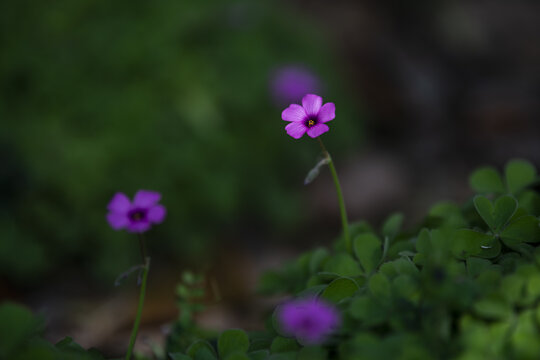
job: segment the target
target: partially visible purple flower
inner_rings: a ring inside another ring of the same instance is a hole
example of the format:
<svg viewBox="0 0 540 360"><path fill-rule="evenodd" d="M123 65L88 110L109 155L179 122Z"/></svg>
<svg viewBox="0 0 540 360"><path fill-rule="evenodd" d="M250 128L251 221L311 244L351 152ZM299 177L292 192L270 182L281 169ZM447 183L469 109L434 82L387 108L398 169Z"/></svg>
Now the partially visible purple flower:
<svg viewBox="0 0 540 360"><path fill-rule="evenodd" d="M341 323L340 315L338 311L333 305L316 298L308 298L304 299L299 299L288 302L277 308L277 318L282 331L287 335L296 337L299 342L305 345L312 345L319 344L325 341L333 332L337 330Z"/></svg>
<svg viewBox="0 0 540 360"><path fill-rule="evenodd" d="M279 105L283 105L294 102L298 102L301 98L303 96L308 93L316 93L321 91L321 84L318 77L305 67L293 65L289 65L280 68L274 71L272 75L270 84L271 92L275 102Z"/></svg>
<svg viewBox="0 0 540 360"><path fill-rule="evenodd" d="M109 212L106 217L111 227L116 230L126 229L128 231L134 233L142 233L150 229L151 225L161 223L164 219L166 215L166 210L164 206L158 203L161 198L161 194L157 192L145 190L139 190L134 197L133 202L123 193L116 193L108 204L107 208Z"/></svg>
<svg viewBox="0 0 540 360"><path fill-rule="evenodd" d="M330 129L325 123L335 119L335 104L330 102L323 105L321 96L311 94L307 94L302 99L302 106L296 104L292 104L282 112L282 120L291 122L284 128L289 135L296 139L301 138L306 132L310 137L315 138L321 135Z"/></svg>

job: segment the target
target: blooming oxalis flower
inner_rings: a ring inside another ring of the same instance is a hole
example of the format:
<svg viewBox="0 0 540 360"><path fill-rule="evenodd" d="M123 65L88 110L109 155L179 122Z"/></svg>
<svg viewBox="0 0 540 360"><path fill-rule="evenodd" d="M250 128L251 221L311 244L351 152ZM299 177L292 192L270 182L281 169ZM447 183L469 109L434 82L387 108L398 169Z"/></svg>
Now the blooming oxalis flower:
<svg viewBox="0 0 540 360"><path fill-rule="evenodd" d="M145 190L139 190L134 197L133 202L123 193L116 193L108 204L107 208L109 212L107 215L107 219L111 227L116 230L125 229L130 232L137 233L142 233L150 229L152 224L161 223L164 219L167 211L163 205L158 204L161 198L161 194L157 192Z"/></svg>
<svg viewBox="0 0 540 360"><path fill-rule="evenodd" d="M292 104L282 112L282 119L291 122L284 128L289 135L296 139L301 138L306 132L310 137L315 138L321 135L330 129L325 123L335 119L335 104L330 102L323 105L321 96L311 94L307 94L302 99L302 106L296 104Z"/></svg>
<svg viewBox="0 0 540 360"><path fill-rule="evenodd" d="M338 310L332 305L316 298L308 298L304 299L299 299L288 302L277 308L277 318L283 332L288 335L296 337L303 345L310 345L319 344L325 341L339 326L341 322L340 316Z"/></svg>

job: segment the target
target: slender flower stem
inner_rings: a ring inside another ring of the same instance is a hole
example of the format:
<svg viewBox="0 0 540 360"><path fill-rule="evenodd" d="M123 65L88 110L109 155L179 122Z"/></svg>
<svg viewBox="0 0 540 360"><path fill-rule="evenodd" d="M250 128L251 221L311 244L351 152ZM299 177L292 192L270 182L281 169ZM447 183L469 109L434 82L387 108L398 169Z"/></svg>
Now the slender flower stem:
<svg viewBox="0 0 540 360"><path fill-rule="evenodd" d="M142 233L139 233L138 235L140 250L143 262L144 265L146 263L147 255L146 246L144 236Z"/></svg>
<svg viewBox="0 0 540 360"><path fill-rule="evenodd" d="M142 269L142 278L139 299L136 316L135 319L126 356L125 360L130 360L132 353L136 340L138 333L144 303L148 273L150 265L150 257L147 257L146 252L146 248L144 238L142 234L139 234L139 241L141 254L143 258L144 263Z"/></svg>
<svg viewBox="0 0 540 360"><path fill-rule="evenodd" d="M341 188L337 173L335 168L331 157L329 153L326 149L320 137L316 137L320 145L324 155L327 158L329 167L331 172L336 189L339 205L342 223L343 231L345 239L346 248L349 253L352 253L352 248L351 241L348 229L348 221L345 204L343 197Z"/></svg>

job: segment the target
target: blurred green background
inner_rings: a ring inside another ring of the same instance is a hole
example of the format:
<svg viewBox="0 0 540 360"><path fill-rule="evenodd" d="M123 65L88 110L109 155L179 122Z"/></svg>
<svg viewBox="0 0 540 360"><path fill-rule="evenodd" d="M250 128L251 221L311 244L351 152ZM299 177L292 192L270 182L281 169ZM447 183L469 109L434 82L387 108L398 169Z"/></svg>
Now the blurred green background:
<svg viewBox="0 0 540 360"><path fill-rule="evenodd" d="M142 333L163 337L161 326L177 317L174 290L185 268L214 277L224 300L198 320L207 328L261 326L260 312L269 305L255 300L252 292L261 270L278 267L300 250L328 244L340 233L340 220L332 180L325 168L315 182L304 188L303 178L319 157L319 146L308 137L297 141L286 135L280 115L284 107L302 97L289 98L278 75L285 69L299 71L306 80L325 100L335 102L338 115L323 138L336 163L351 221L366 220L376 227L394 211L405 213L405 228L419 223L433 204L445 199L460 204L473 195L466 180L473 169L486 164L501 168L511 158L524 158L540 166L540 88L539 1L418 0L413 2L358 0L302 0L106 1L102 0L54 1L21 0L0 2L0 298L23 302L46 316L49 339L56 341L69 334L85 347L96 346L112 354L122 354L131 326L135 286L132 282L120 289L112 289L114 277L140 261L135 235L113 231L105 221L106 205L117 190L132 196L139 189L160 190L169 213L165 222L147 233L152 262Z"/></svg>
<svg viewBox="0 0 540 360"><path fill-rule="evenodd" d="M211 259L214 244L225 241L259 242L291 230L306 220L300 205L303 175L315 161L319 151L315 143L306 139L297 142L285 134L280 114L285 104L275 102L271 86L275 72L288 64L309 68L322 84L324 100L337 102L339 120L334 122L327 141L338 154L360 142L362 122L336 71L339 67L322 28L282 6L265 1L113 1L97 0L47 2L23 0L0 4L1 36L0 87L0 182L0 273L5 280L29 287L70 267L107 285L124 269L139 261L135 236L111 230L105 220L105 206L114 193L121 190L131 197L137 189L160 190L169 213L165 223L148 233L152 253L164 260L188 265Z"/></svg>

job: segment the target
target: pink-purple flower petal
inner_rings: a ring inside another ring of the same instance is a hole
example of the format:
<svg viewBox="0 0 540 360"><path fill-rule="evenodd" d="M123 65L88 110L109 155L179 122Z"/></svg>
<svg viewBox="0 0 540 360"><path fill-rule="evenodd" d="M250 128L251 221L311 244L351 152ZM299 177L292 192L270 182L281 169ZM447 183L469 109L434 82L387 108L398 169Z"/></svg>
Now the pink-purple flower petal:
<svg viewBox="0 0 540 360"><path fill-rule="evenodd" d="M143 190L139 190L135 195L134 197L133 204L135 207L149 207L155 205L161 198L161 194L157 192L153 191Z"/></svg>
<svg viewBox="0 0 540 360"><path fill-rule="evenodd" d="M129 220L126 214L124 213L111 212L107 214L106 218L110 226L115 230L119 230L124 228L128 225L129 221Z"/></svg>
<svg viewBox="0 0 540 360"><path fill-rule="evenodd" d="M127 228L128 231L134 233L142 233L150 229L151 225L151 223L147 221L141 221L139 222L132 222L128 223Z"/></svg>
<svg viewBox="0 0 540 360"><path fill-rule="evenodd" d="M280 329L286 336L294 336L302 345L313 345L322 343L333 333L338 329L341 323L340 315L335 306L315 298L299 299L290 301L277 308L277 318Z"/></svg>
<svg viewBox="0 0 540 360"><path fill-rule="evenodd" d="M121 213L127 213L131 207L131 203L128 197L123 193L117 192L113 197L109 203L107 207L108 210L112 212Z"/></svg>
<svg viewBox="0 0 540 360"><path fill-rule="evenodd" d="M124 193L116 193L108 205L109 213L105 216L111 227L116 230L125 229L130 232L135 233L142 233L150 229L153 224L161 223L165 219L166 213L166 209L162 204L157 204L161 198L161 194L155 191L143 190L139 190L135 195L132 202Z"/></svg>
<svg viewBox="0 0 540 360"><path fill-rule="evenodd" d="M159 205L155 205L148 210L147 217L150 222L155 223L161 223L165 218L166 214L166 210L164 206L157 204Z"/></svg>
<svg viewBox="0 0 540 360"><path fill-rule="evenodd" d="M293 138L298 139L302 137L304 135L308 128L301 122L290 122L285 128L286 131L288 135L292 136Z"/></svg>
<svg viewBox="0 0 540 360"><path fill-rule="evenodd" d="M303 314L297 310L297 304L294 302L289 302L282 305L278 308L278 319L281 329L284 333L289 335L293 335L301 322L303 318Z"/></svg>
<svg viewBox="0 0 540 360"><path fill-rule="evenodd" d="M305 120L307 117L307 115L303 107L297 104L292 104L282 112L282 119L285 121L297 122L301 122Z"/></svg>
<svg viewBox="0 0 540 360"><path fill-rule="evenodd" d="M329 131L329 127L326 124L320 123L318 124L317 124L307 130L307 133L310 137L315 138L319 136L328 131Z"/></svg>
<svg viewBox="0 0 540 360"><path fill-rule="evenodd" d="M302 105L306 112L308 116L316 116L318 113L322 105L322 99L320 96L312 94L306 94L302 99Z"/></svg>
<svg viewBox="0 0 540 360"><path fill-rule="evenodd" d="M325 104L324 104L319 111L318 116L318 121L324 123L333 120L335 117L335 104L330 102Z"/></svg>

